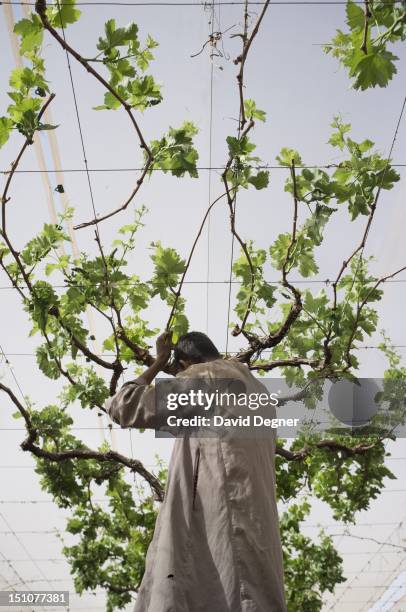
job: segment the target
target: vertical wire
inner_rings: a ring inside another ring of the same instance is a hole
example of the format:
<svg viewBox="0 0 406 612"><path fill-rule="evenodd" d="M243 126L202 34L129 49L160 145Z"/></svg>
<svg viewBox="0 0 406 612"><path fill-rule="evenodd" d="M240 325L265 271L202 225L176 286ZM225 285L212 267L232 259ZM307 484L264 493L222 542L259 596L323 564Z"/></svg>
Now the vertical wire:
<svg viewBox="0 0 406 612"><path fill-rule="evenodd" d="M96 222L95 228L96 226L95 232L101 246L101 240L97 220L97 215L93 190L88 164L86 150L81 122L73 76L69 54L65 48L65 52L67 63L69 76L74 103L75 111L79 132L84 164L86 173L89 192L94 218ZM103 417L98 414L98 420L102 442L105 441L104 424ZM115 437L110 427L110 435L112 447L115 451ZM63 27L61 17L60 17L63 40L66 42L65 28ZM93 328L93 323L89 311L88 314L89 323ZM57 0L57 5L59 13L61 15L60 1ZM95 349L97 353L101 352L95 344Z"/></svg>
<svg viewBox="0 0 406 612"><path fill-rule="evenodd" d="M69 54L65 48L65 53L67 61L70 82L74 101L75 111L81 144L82 151L84 159L83 160L85 167L89 192L94 216L95 220L97 220L97 215L95 206L93 190L88 165L86 151L83 134L76 93L71 66ZM66 43L65 29L62 24L60 1L57 0L57 4L59 15L60 16L62 33L64 42ZM96 222L96 232L99 237L98 225Z"/></svg>
<svg viewBox="0 0 406 612"><path fill-rule="evenodd" d="M212 151L213 129L213 100L214 76L213 47L210 56L211 63L210 70L210 99L209 122L209 154L208 189L208 205L210 206L211 202L212 166ZM206 286L206 333L209 334L209 298L210 260L210 249L211 227L211 214L209 211L207 222L207 263ZM213 0L211 8L211 26L210 31L211 40L213 41L214 32L215 0Z"/></svg>
<svg viewBox="0 0 406 612"><path fill-rule="evenodd" d="M0 352L4 359L5 364L6 364L17 387L24 403L26 404L26 398L20 385L13 368L1 344L0 345Z"/></svg>

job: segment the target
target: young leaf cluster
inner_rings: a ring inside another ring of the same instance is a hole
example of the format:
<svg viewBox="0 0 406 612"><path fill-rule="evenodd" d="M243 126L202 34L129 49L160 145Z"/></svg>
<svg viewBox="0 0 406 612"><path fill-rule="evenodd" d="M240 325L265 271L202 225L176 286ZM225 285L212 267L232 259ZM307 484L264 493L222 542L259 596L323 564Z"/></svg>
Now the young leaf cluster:
<svg viewBox="0 0 406 612"><path fill-rule="evenodd" d="M365 10L359 5L352 1L348 0L346 7L346 23L348 28L345 32L339 29L330 43L324 46L324 51L331 54L345 67L355 89L360 90L377 87L386 87L397 71L396 64L398 57L389 49L392 45L406 40L406 8L404 2L388 2L384 0L375 0L367 1Z"/></svg>
<svg viewBox="0 0 406 612"><path fill-rule="evenodd" d="M88 60L92 62L102 62L109 71L109 83L120 98L115 96L111 91L107 91L104 96L104 104L96 107L96 110L115 110L121 106L121 98L130 107L143 111L147 108L159 104L162 100L161 88L151 75L144 74L154 58L152 50L159 45L149 34L143 46L139 40L137 24L131 23L126 27L118 27L114 18L105 22L105 36L99 38L97 48L99 52L95 58Z"/></svg>

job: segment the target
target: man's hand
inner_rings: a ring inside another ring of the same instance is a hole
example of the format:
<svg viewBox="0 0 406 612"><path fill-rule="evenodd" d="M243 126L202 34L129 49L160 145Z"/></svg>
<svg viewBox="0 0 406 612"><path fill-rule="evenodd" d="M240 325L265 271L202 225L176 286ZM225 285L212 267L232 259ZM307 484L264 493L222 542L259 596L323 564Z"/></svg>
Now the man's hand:
<svg viewBox="0 0 406 612"><path fill-rule="evenodd" d="M157 355L156 360L162 365L166 364L170 357L171 352L174 347L171 341L171 332L167 331L160 335L157 339L156 344L156 353Z"/></svg>
<svg viewBox="0 0 406 612"><path fill-rule="evenodd" d="M150 385L156 376L165 366L171 354L171 352L174 347L171 341L171 332L165 332L157 338L156 345L156 359L134 382L140 385Z"/></svg>

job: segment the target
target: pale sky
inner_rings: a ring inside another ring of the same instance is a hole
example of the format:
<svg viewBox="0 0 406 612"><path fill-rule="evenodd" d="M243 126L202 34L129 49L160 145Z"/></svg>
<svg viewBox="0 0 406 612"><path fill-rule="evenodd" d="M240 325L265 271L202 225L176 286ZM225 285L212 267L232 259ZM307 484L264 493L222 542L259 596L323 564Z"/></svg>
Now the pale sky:
<svg viewBox="0 0 406 612"><path fill-rule="evenodd" d="M246 65L246 94L267 112L268 123L256 127L254 138L263 161L272 164L282 145L298 149L307 164L324 164L338 161L337 151L327 145L332 117L339 112L353 127L354 139L372 138L383 155L388 153L404 95L406 55L396 47L398 74L388 87L362 93L351 90L347 76L331 57L325 56L320 45L331 39L336 27L343 27L344 9L343 5L271 5ZM148 141L161 136L170 126L178 127L186 118L195 122L201 131L196 139L201 166L209 166L210 48L192 59L208 38L210 13L201 6L85 6L79 22L67 30L67 40L85 56L91 56L105 21L113 15L119 24L137 21L142 39L149 33L160 43L150 72L163 84L164 103L140 116L140 125ZM60 542L51 534L17 532L64 529L64 512L58 511L40 490L31 458L18 449L24 434L19 421L12 420L13 407L3 400L0 415L0 477L3 486L0 507L0 552L12 561L13 571L0 555L0 587L18 582L15 571L26 581L47 577L55 588L70 588L67 564L62 559ZM149 209L135 255L128 266L143 279L151 273L148 244L157 239L187 255L207 205L210 174L212 197L222 192L219 173L201 170L199 179L178 179L158 173L142 187L135 205L145 204ZM203 235L187 280L195 282L184 286L191 328L209 332L220 350L225 349L231 240L225 203L220 203L211 215L210 236ZM336 538L349 580L327 599L323 610L359 612L371 609L391 584L393 590L384 599L387 610L405 610L397 577L405 568L397 548L345 536ZM72 59L73 74L89 169L136 168L142 162L139 148L124 112L94 112L92 107L102 103L103 89ZM14 290L6 289L7 279L0 275L1 324L0 341L23 391L40 406L55 401L62 384L45 379L37 369L33 354L38 338L28 338L29 327ZM213 75L212 166L222 166L226 160L225 136L235 134L238 105L234 64L226 57L238 54L237 39L228 37L240 30L242 6L217 6L215 31L232 27L223 40L226 58L215 57ZM269 190L244 192L238 199L237 222L241 235L267 248L281 231L288 230L292 200L283 190L284 170L272 170ZM48 36L44 45L48 77L56 97L52 108L63 169L85 169L65 55ZM404 528L398 525L404 520L406 443L400 441L391 445L393 456L389 464L398 477L349 531L356 535L400 544L406 536ZM405 264L406 252L403 234L406 220L404 181L391 192L382 194L366 250L377 258L374 270L379 274L389 273ZM20 247L49 221L47 197L40 174L19 174L13 185L9 207L9 231ZM319 250L319 279L332 278L358 241L363 223L350 224L342 214L335 225L327 230L324 246ZM97 213L107 212L122 202L133 187L136 172L91 172ZM115 430L115 443L120 451L153 466L156 452L167 461L172 442L141 433ZM381 324L396 345L406 345L404 315L405 283L386 285L386 295L380 307ZM85 172L65 172L64 186L70 204L75 207L75 223L93 217ZM7 103L8 74L15 66L4 6L0 13L0 116ZM95 415L74 408L75 426L88 429L76 432L87 443L95 448L101 440ZM383 356L374 349L362 351L361 375L381 377L386 364ZM332 526L331 514L324 505L316 503L306 532L316 535L315 523L325 525L328 533L343 534L343 526ZM109 245L120 226L132 220L132 208L100 226L102 241ZM72 599L71 610L103 610L103 594ZM395 163L406 164L406 121L402 121L393 157ZM7 170L21 142L16 137L0 151L0 170ZM151 325L161 328L166 324L167 308L156 300L150 312ZM83 229L75 234L80 248L92 252L95 247L92 232ZM29 170L39 169L33 146L20 167ZM41 136L46 168L54 169L47 135ZM8 367L0 362L0 374L14 389L15 383ZM63 210L60 197L52 191L53 203L57 211ZM11 8L15 21L23 16L21 5ZM239 348L242 341L230 339L231 350ZM53 189L58 183L52 171L48 178ZM49 588L49 583L34 582L35 588ZM208 275L216 284L200 284ZM275 272L269 271L269 280L278 280ZM367 344L377 345L379 335Z"/></svg>

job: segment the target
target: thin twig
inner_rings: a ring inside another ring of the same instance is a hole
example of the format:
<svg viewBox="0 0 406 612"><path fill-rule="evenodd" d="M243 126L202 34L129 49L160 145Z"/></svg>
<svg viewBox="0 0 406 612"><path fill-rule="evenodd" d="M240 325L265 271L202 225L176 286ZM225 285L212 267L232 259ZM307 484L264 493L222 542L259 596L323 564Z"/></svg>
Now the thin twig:
<svg viewBox="0 0 406 612"><path fill-rule="evenodd" d="M336 313L337 309L338 295L337 291L340 280L348 266L357 254L360 253L362 258L369 232L373 222L377 206L386 175L389 168L392 154L397 138L398 132L406 105L406 95L402 104L400 113L397 122L385 166L382 172L381 179L373 202L371 205L364 231L359 244L350 255L347 259L343 261L336 278L332 283L333 293L332 313ZM333 321L331 321L328 333L324 341L325 360L327 365L331 360L331 350L330 345L333 333ZM359 265L354 275L352 284L354 284Z"/></svg>
<svg viewBox="0 0 406 612"><path fill-rule="evenodd" d="M9 189L15 173L27 147L33 143L33 133L31 137L27 136L21 149L20 150L16 159L13 163L10 171L7 177L5 187L3 191L2 198L2 228L3 234L6 234L6 205L9 200L8 193ZM42 107L38 114L37 119L38 124L48 107L55 97L53 92Z"/></svg>
<svg viewBox="0 0 406 612"><path fill-rule="evenodd" d="M333 451L342 452L347 457L366 454L376 447L376 443L365 445L361 444L353 447L348 446L332 439L326 439L299 450L291 451L279 446L276 447L276 454L290 461L301 461L311 454L312 450L324 448Z"/></svg>
<svg viewBox="0 0 406 612"><path fill-rule="evenodd" d="M287 367L301 367L304 365L308 366L312 368L316 368L321 363L319 359L312 359L301 357L293 357L291 358L281 359L265 363L261 363L249 364L249 370L270 371L276 368Z"/></svg>
<svg viewBox="0 0 406 612"><path fill-rule="evenodd" d="M247 120L245 113L244 90L244 73L247 56L253 41L258 32L261 23L269 4L270 0L265 3L253 29L249 37L248 34L248 22L249 18L248 7L248 0L245 0L244 9L244 27L242 37L242 52L233 63L240 64L240 68L236 78L237 78L240 105L239 111L238 134L238 141L245 137L255 124L254 120L251 118L246 127ZM254 299L255 281L255 269L246 243L240 236L236 230L235 223L237 189L231 198L227 178L227 174L236 158L231 154L224 171L222 177L227 193L227 203L229 208L230 218L230 227L232 235L232 247L230 277L230 282L232 276L234 238L238 240L250 268L251 278L251 282L250 293L245 312L240 325L236 325L232 332L232 336L237 336L242 333L245 335L245 326L252 309ZM230 283L229 302L228 310L230 311L231 297L231 285Z"/></svg>
<svg viewBox="0 0 406 612"><path fill-rule="evenodd" d="M245 126L246 120L244 105L244 97L243 93L244 83L244 74L245 64L249 50L256 35L270 3L270 0L267 0L264 5L259 16L249 37L247 35L247 22L248 24L247 2L245 5L244 27L243 44L243 49L241 55L237 57L234 63L240 63L240 69L237 78L239 88L240 100L240 126L242 130Z"/></svg>
<svg viewBox="0 0 406 612"><path fill-rule="evenodd" d="M371 294L382 284L406 270L406 266L403 267L394 272L379 279L369 291L361 302L358 304L352 331L349 338L346 349L346 357L347 365L344 369L344 372L349 370L351 367L351 357L350 353L355 336L358 330L358 326L363 308L365 307Z"/></svg>
<svg viewBox="0 0 406 612"><path fill-rule="evenodd" d="M195 238L191 249L178 287L175 293L175 297L169 317L166 326L166 330L169 330L172 322L173 317L175 313L178 301L182 290L186 275L189 269L194 252L206 222L212 209L216 203L226 196L226 193L223 193L214 200L209 206L206 211L198 230L197 234Z"/></svg>
<svg viewBox="0 0 406 612"><path fill-rule="evenodd" d="M242 362L250 364L251 359L255 354L258 356L266 349L272 348L282 342L290 330L293 324L299 316L303 308L302 300L300 291L288 281L288 268L291 261L291 257L292 251L297 241L298 202L296 179L294 160L291 161L291 173L293 184L293 190L294 208L292 230L292 236L282 268L282 285L292 293L294 300L289 312L277 331L261 338L253 334L244 334L249 341L251 347L238 353L233 359Z"/></svg>
<svg viewBox="0 0 406 612"><path fill-rule="evenodd" d="M255 269L246 242L244 241L236 230L235 221L235 206L237 191L238 188L234 187L234 191L230 188L227 176L232 164L235 160L234 156L230 155L224 171L222 175L222 179L225 186L227 198L227 203L229 208L230 226L230 230L233 237L237 239L245 256L250 269L250 294L242 321L240 326L236 325L232 333L233 336L237 336L244 332L245 325L251 312L252 304L254 299L255 279ZM242 132L239 131L239 139L244 138L255 125L254 121L251 119ZM242 111L240 107L240 117ZM231 275L232 269L230 272L230 277Z"/></svg>

